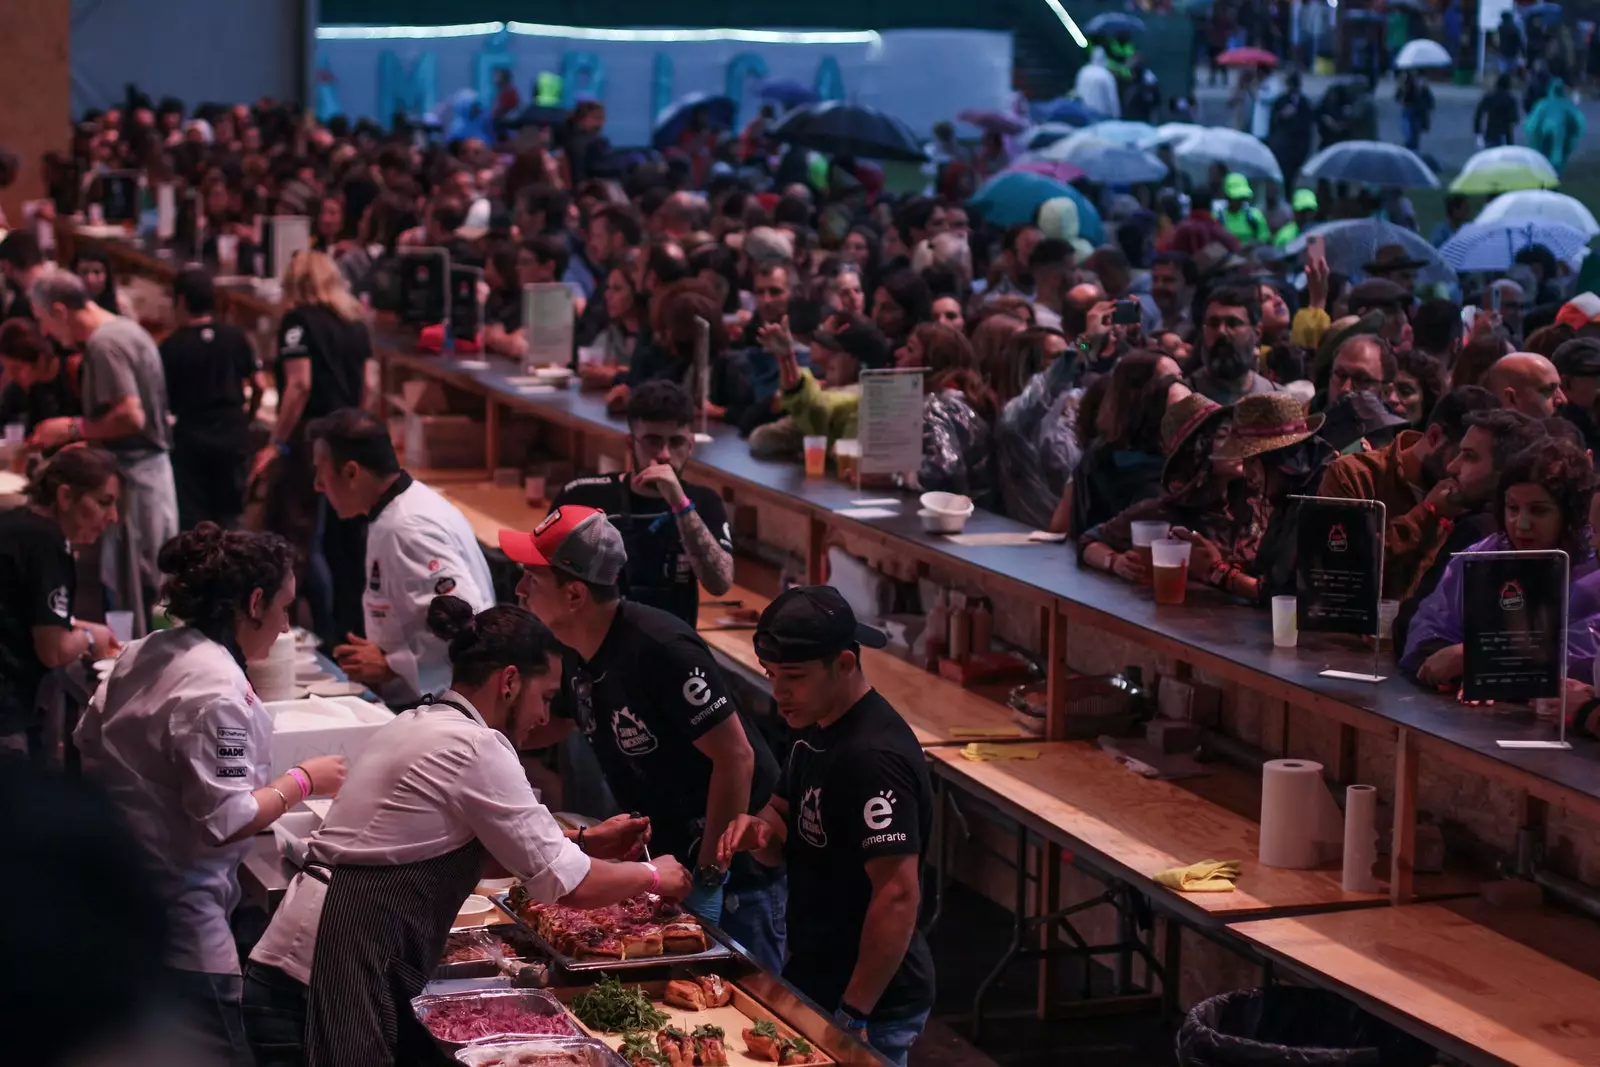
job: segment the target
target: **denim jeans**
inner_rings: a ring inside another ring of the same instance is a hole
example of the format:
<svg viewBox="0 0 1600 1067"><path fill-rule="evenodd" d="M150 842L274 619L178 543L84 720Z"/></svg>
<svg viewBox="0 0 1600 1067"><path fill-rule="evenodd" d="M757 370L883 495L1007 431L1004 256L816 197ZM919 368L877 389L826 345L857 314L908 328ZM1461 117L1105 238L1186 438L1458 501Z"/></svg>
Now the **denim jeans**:
<svg viewBox="0 0 1600 1067"><path fill-rule="evenodd" d="M747 950L750 957L774 974L781 972L785 960L787 887L786 875L782 874L766 885L735 891L725 890L721 927Z"/></svg>
<svg viewBox="0 0 1600 1067"><path fill-rule="evenodd" d="M237 1067L252 1067L254 1062L245 1035L241 1013L242 979L239 975L216 974L170 969L166 972L168 981L183 1014L182 1024L186 1032L185 1044L201 1052L207 1061Z"/></svg>
<svg viewBox="0 0 1600 1067"><path fill-rule="evenodd" d="M910 1049L922 1033L930 1014L930 1010L926 1009L912 1015L897 1019L869 1020L867 1028L867 1041L873 1048L898 1067L905 1067Z"/></svg>
<svg viewBox="0 0 1600 1067"><path fill-rule="evenodd" d="M244 1028L258 1067L299 1067L302 1061L303 1037L307 988L276 968L246 961L244 973L242 1015Z"/></svg>

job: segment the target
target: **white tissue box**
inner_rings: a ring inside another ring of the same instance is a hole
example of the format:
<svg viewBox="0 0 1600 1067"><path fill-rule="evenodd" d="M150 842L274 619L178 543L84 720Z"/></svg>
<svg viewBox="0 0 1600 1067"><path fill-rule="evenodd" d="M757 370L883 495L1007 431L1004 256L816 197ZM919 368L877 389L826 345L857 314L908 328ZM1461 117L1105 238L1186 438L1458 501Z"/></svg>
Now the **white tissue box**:
<svg viewBox="0 0 1600 1067"><path fill-rule="evenodd" d="M275 779L295 765L315 756L342 755L353 764L374 733L395 718L385 707L353 697L322 698L313 695L299 700L269 702L264 705L274 724L272 744L272 773Z"/></svg>

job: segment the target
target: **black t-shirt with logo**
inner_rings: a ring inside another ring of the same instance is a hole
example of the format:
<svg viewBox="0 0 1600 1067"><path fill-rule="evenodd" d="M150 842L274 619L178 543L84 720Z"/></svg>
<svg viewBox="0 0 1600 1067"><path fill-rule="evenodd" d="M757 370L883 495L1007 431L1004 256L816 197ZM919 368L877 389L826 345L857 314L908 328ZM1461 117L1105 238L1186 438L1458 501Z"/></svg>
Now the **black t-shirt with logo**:
<svg viewBox="0 0 1600 1067"><path fill-rule="evenodd" d="M343 319L330 309L316 304L292 309L279 321L278 362L275 368L276 386L281 397L284 393L286 381L284 367L288 360L303 358L311 360L311 380L309 393L299 426L343 408L359 406L362 399L366 361L372 357L372 347L366 324Z"/></svg>
<svg viewBox="0 0 1600 1067"><path fill-rule="evenodd" d="M557 702L556 713L571 716L586 735L621 809L648 815L652 824L651 852L672 854L692 870L698 863L698 845L703 832L713 762L693 743L728 718L739 715L755 757L748 812L755 813L765 806L779 773L776 761L762 737L737 706L708 648L688 625L664 611L623 600L605 640L592 659L563 674L572 678L572 701Z"/></svg>
<svg viewBox="0 0 1600 1067"><path fill-rule="evenodd" d="M48 671L35 652L32 630L39 626L69 628L75 587L75 563L59 524L22 506L0 514L0 603L7 607L0 615L0 733L14 733L37 724L33 708L38 685Z"/></svg>
<svg viewBox="0 0 1600 1067"><path fill-rule="evenodd" d="M660 608L695 626L698 614L699 586L670 507L664 498L642 495L632 490L628 472L576 479L564 488L552 506L577 505L602 509L622 535L629 560L619 583L629 600ZM703 522L725 551L732 552L731 532L723 502L713 489L683 482L683 488Z"/></svg>
<svg viewBox="0 0 1600 1067"><path fill-rule="evenodd" d="M218 322L183 327L170 334L159 346L166 377L169 409L175 420L175 436L244 441L248 434L249 418L245 408L245 384L262 368L245 334L235 327Z"/></svg>
<svg viewBox="0 0 1600 1067"><path fill-rule="evenodd" d="M881 857L917 855L921 864L931 833L933 793L923 754L912 730L886 700L873 689L828 728L812 727L797 735L775 793L788 804L786 860L789 874L788 941L790 956L783 976L829 1011L838 1009L853 970L872 891L865 862ZM928 944L919 930L871 1015L881 1019L904 1017L933 1006L934 969Z"/></svg>

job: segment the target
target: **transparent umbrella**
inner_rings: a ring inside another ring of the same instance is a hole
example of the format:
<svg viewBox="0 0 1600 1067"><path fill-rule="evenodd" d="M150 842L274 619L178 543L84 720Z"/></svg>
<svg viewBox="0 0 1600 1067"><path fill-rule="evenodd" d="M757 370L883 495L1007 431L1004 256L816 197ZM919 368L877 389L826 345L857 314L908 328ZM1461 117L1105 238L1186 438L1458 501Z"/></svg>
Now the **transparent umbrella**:
<svg viewBox="0 0 1600 1067"><path fill-rule="evenodd" d="M1303 254L1307 237L1318 234L1323 237L1329 267L1334 271L1353 277L1363 276L1365 266L1375 260L1378 249L1387 245L1400 245L1408 256L1426 263L1417 273L1422 284L1449 283L1456 281L1455 271L1427 241L1415 232L1375 218L1364 218L1323 223L1312 227L1284 247L1287 255Z"/></svg>
<svg viewBox="0 0 1600 1067"><path fill-rule="evenodd" d="M1582 203L1573 197L1563 193L1541 190L1529 190L1503 194L1488 203L1474 221L1478 223L1505 223L1539 221L1561 223L1579 231L1590 238L1600 234L1600 225L1591 211Z"/></svg>

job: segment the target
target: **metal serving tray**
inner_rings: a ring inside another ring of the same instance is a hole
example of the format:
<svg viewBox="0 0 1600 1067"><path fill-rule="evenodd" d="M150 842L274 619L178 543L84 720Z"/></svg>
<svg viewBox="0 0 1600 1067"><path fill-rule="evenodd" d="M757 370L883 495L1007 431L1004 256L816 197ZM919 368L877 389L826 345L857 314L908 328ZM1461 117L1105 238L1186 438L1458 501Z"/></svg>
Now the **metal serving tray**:
<svg viewBox="0 0 1600 1067"><path fill-rule="evenodd" d="M533 1014L560 1017L572 1031L570 1035L491 1035L475 1040L479 1043L503 1040L581 1039L585 1034L574 1016L552 995L541 990L521 989L485 989L473 991L443 994L424 994L414 998L411 1003L414 1014L440 1049L449 1054L474 1042L453 1041L436 1035L428 1024L429 1018L441 1005L453 1003L505 999L513 999L523 1008Z"/></svg>
<svg viewBox="0 0 1600 1067"><path fill-rule="evenodd" d="M507 901L508 894L498 894L490 898L495 905L511 917L551 960L564 970L575 973L638 970L665 965L706 961L734 957L734 952L721 938L719 931L702 923L699 923L712 942L709 948L700 952L688 954L666 953L662 955L619 960L607 959L590 959L578 960L560 951L537 931L524 923Z"/></svg>
<svg viewBox="0 0 1600 1067"><path fill-rule="evenodd" d="M606 1044L595 1039L586 1037L581 1039L495 1040L471 1044L456 1051L455 1061L468 1067L491 1067L504 1061L507 1056L522 1052L577 1052L586 1067L626 1067L626 1062Z"/></svg>
<svg viewBox="0 0 1600 1067"><path fill-rule="evenodd" d="M500 941L504 946L507 960L522 963L542 960L543 948L528 928L516 923L487 926L457 927L450 931L452 937L464 934L480 935ZM432 977L438 979L492 977L502 973L493 959L477 959L454 962L440 962L434 969ZM520 946L511 943L506 932L525 943Z"/></svg>

